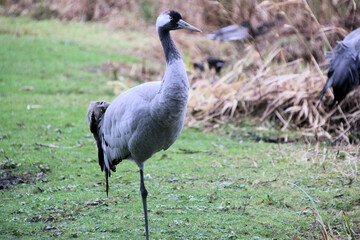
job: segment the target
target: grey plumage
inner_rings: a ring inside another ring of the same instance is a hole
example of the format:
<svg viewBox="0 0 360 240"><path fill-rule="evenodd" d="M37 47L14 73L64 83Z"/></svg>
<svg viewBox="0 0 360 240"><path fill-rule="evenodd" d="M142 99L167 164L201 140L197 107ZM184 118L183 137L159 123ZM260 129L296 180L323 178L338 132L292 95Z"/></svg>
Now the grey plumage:
<svg viewBox="0 0 360 240"><path fill-rule="evenodd" d="M186 113L189 85L183 61L168 31L180 29L187 29L195 31L201 31L182 20L180 14L174 11L169 11L162 12L157 19L156 28L163 47L166 60L166 69L164 77L161 82L151 82L142 84L127 91L121 94L110 104L99 102L91 103L88 112L88 120L90 123L90 128L97 143L100 168L104 170L107 183L107 193L108 191L108 178L110 175L110 171L116 171L116 165L123 160L126 159L134 161L140 169L140 179L141 183L140 188L143 202L145 221L146 238L149 239L146 201L147 193L144 183L143 175L144 163L148 159L155 153L159 151L168 149L175 141L179 135L183 127Z"/></svg>
<svg viewBox="0 0 360 240"><path fill-rule="evenodd" d="M326 53L326 57L330 62L330 66L328 72L328 79L324 87L319 95L319 99L321 100L328 88L331 87L333 88L334 97L333 106L336 102L340 103L346 96L352 90L359 85L360 71L360 28L353 31L345 37L343 41L338 42L337 46L330 52Z"/></svg>
<svg viewBox="0 0 360 240"><path fill-rule="evenodd" d="M213 40L228 41L247 41L253 39L255 39L257 36L262 35L270 31L275 25L275 21L268 21L263 23L256 28L252 27L249 21L243 21L241 24L237 25L232 25L221 28L214 31L210 34L207 35L208 38Z"/></svg>
<svg viewBox="0 0 360 240"><path fill-rule="evenodd" d="M249 33L249 28L246 27L241 25L231 25L219 29L214 31L210 34L207 35L208 38L213 40L217 40L224 41L224 40L229 41L243 41L248 40L251 36Z"/></svg>

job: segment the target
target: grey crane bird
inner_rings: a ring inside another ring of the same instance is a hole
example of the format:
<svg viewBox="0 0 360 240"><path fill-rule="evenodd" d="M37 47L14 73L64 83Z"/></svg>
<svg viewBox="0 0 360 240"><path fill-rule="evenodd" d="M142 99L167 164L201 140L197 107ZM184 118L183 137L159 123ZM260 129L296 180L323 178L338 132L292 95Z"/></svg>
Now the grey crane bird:
<svg viewBox="0 0 360 240"><path fill-rule="evenodd" d="M91 103L87 114L88 122L90 122L90 129L93 134L97 144L99 162L101 170L105 171L106 183L106 189L107 195L109 190L108 179L110 176L110 171L116 171L116 165L125 159L134 161L140 169L140 191L142 196L145 224L146 239L149 239L147 208L147 191L144 184L143 170L145 161L158 151L168 149L175 141L183 128L186 112L188 97L189 84L182 58L173 41L170 34L170 30L187 29L194 31L201 32L200 30L182 20L181 16L178 12L171 10L167 10L159 15L156 22L156 29L162 45L166 59L166 70L162 81L145 83L135 87L119 95L112 103L108 103L100 101Z"/></svg>
<svg viewBox="0 0 360 240"><path fill-rule="evenodd" d="M337 45L332 51L327 53L326 56L330 61L330 66L328 70L328 79L324 87L320 93L318 98L321 100L328 88L331 87L333 88L334 98L333 105L337 102L338 104L345 98L347 94L359 85L360 71L360 27L349 34L341 41Z"/></svg>
<svg viewBox="0 0 360 240"><path fill-rule="evenodd" d="M208 38L213 40L228 41L247 41L251 39L255 39L257 36L262 35L270 31L275 25L275 21L268 21L263 23L259 26L257 28L253 28L250 23L249 21L243 21L241 24L237 25L232 25L221 28L214 31L210 34L207 35Z"/></svg>

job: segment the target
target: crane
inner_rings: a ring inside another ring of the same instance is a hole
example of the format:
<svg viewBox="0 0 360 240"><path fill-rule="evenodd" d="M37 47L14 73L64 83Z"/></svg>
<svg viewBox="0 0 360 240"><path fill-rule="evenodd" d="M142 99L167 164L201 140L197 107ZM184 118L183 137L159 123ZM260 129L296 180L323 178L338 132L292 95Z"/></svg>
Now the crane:
<svg viewBox="0 0 360 240"><path fill-rule="evenodd" d="M146 239L149 239L147 208L147 191L145 187L143 174L145 162L155 153L159 151L168 149L175 141L179 135L183 127L186 114L189 86L184 64L181 55L175 45L170 34L171 30L185 29L200 32L200 30L184 21L179 13L173 10L167 10L159 15L156 22L156 30L159 36L164 52L166 60L166 70L162 81L144 83L128 90L119 95L114 101L110 103L99 101L91 103L87 114L87 118L90 123L90 130L93 134L98 148L98 159L101 170L105 172L107 195L109 190L108 178L110 177L112 171L116 172L116 165L126 159L131 160L137 164L140 170L140 190L142 198L144 214Z"/></svg>
<svg viewBox="0 0 360 240"><path fill-rule="evenodd" d="M251 39L255 39L257 36L262 35L270 31L275 25L275 21L270 21L262 23L261 25L256 28L253 28L249 21L244 21L240 23L242 24L236 25L232 25L221 28L214 31L212 33L207 35L208 38L213 40L228 41L247 41Z"/></svg>
<svg viewBox="0 0 360 240"><path fill-rule="evenodd" d="M328 70L328 79L318 97L321 100L328 88L331 87L333 88L334 97L333 106L337 101L338 105L346 96L352 90L359 85L360 71L360 27L349 34L341 41L337 45L332 51L327 53L326 56L330 61L330 66Z"/></svg>

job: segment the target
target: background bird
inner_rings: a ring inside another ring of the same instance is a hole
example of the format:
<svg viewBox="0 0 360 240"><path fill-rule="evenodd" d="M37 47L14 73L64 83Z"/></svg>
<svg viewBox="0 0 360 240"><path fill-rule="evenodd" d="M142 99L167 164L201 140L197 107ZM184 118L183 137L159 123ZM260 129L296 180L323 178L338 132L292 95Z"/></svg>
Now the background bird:
<svg viewBox="0 0 360 240"><path fill-rule="evenodd" d="M216 74L220 74L221 70L224 66L226 62L223 60L219 58L213 57L208 57L206 60L208 64L208 70L215 69ZM204 72L205 70L205 66L204 62L194 62L193 65L194 69L199 69L199 71Z"/></svg>
<svg viewBox="0 0 360 240"><path fill-rule="evenodd" d="M224 27L214 31L210 34L207 34L207 37L212 40L229 41L240 43L240 45L245 42L252 42L255 49L258 53L261 59L264 60L260 52L259 47L257 43L257 37L265 34L269 32L275 26L280 24L280 22L284 22L284 17L281 15L277 15L275 19L273 20L266 21L260 24L255 28L251 25L250 21L244 21L237 25L232 25Z"/></svg>
<svg viewBox="0 0 360 240"><path fill-rule="evenodd" d="M321 100L328 88L331 87L333 88L334 97L333 106L337 101L338 105L346 96L352 90L359 85L360 71L360 27L346 36L343 41L338 42L337 46L330 52L327 53L326 56L330 61L330 66L328 72L328 79L324 87L319 95L319 99Z"/></svg>
<svg viewBox="0 0 360 240"><path fill-rule="evenodd" d="M195 62L194 64L193 62L193 67L194 69L198 69L202 72L206 71L205 70L205 67L204 62Z"/></svg>
<svg viewBox="0 0 360 240"><path fill-rule="evenodd" d="M218 29L207 35L208 38L213 40L228 41L247 41L253 39L255 39L257 36L262 35L270 31L275 25L275 21L268 21L263 23L257 27L253 28L249 21L243 21L241 24L237 25L232 25Z"/></svg>
<svg viewBox="0 0 360 240"><path fill-rule="evenodd" d="M145 223L146 239L149 239L148 225L147 206L146 200L147 196L147 191L144 184L143 170L145 161L158 151L168 149L175 141L179 135L183 127L186 113L186 109L188 98L189 84L182 58L173 41L170 34L170 30L187 29L194 31L201 32L200 30L182 20L181 15L177 12L172 10L168 10L159 15L156 22L156 29L162 45L166 59L166 70L162 82L150 82L142 84L127 91L119 95L112 103L100 102L94 102L90 104L87 117L90 124L90 129L97 143L99 160L101 170L105 171L106 183L106 189L107 195L109 190L108 179L110 176L110 170L116 172L116 165L123 160L126 159L134 161L140 169L140 188L143 204Z"/></svg>
<svg viewBox="0 0 360 240"><path fill-rule="evenodd" d="M221 59L213 57L208 57L207 60L207 64L208 62L209 69L215 69L216 73L219 74L220 74L221 70L224 66L225 65L225 61Z"/></svg>

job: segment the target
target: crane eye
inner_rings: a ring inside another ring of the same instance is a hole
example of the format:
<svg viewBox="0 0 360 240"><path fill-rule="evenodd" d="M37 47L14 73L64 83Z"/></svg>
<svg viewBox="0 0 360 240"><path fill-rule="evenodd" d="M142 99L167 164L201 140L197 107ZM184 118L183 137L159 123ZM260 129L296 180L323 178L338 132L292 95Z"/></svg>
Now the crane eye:
<svg viewBox="0 0 360 240"><path fill-rule="evenodd" d="M168 19L173 20L173 17L171 16L168 17L170 18Z"/></svg>

